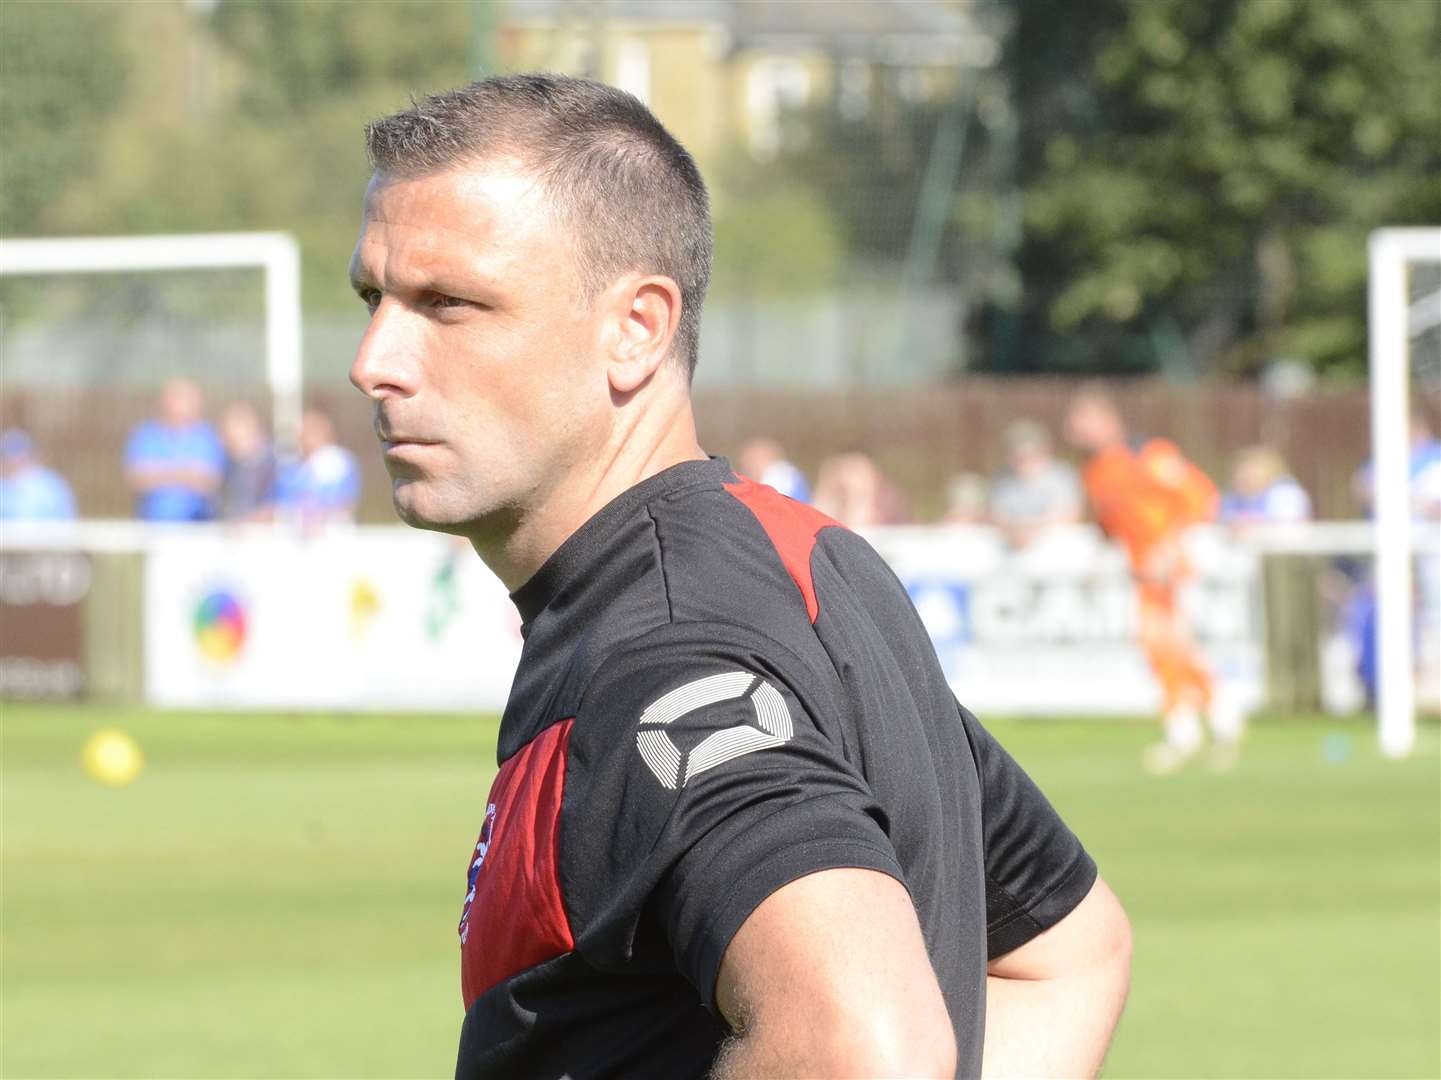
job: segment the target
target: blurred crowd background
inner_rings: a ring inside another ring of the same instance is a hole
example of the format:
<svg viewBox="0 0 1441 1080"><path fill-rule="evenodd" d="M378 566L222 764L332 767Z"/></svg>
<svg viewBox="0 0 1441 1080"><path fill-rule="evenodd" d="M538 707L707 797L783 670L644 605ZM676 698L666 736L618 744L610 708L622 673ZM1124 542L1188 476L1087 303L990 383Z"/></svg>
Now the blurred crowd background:
<svg viewBox="0 0 1441 1080"><path fill-rule="evenodd" d="M26 2L7 5L0 43L0 237L277 229L295 233L303 251L304 354L313 433L355 455L354 514L367 523L393 520L365 409L343 379L365 315L344 280L366 178L362 124L418 95L494 71L547 69L599 77L637 93L696 155L712 187L718 240L697 383L705 444L735 458L752 437L776 438L814 486L837 455L865 454L894 487L887 516L940 521L1008 468L1007 427L1024 420L1056 433L1078 377L1109 377L1135 430L1173 438L1223 486L1245 458L1298 481L1319 519L1362 515L1354 478L1368 457L1365 236L1377 226L1441 222L1441 7L1429 0L1151 0L1147 3L959 0L870 3L601 0L407 0L388 4L179 0L138 4ZM79 515L112 519L138 512L130 434L149 417L166 380L191 379L213 428L243 442L240 404L268 431L260 273L221 272L0 279L1 427L25 432L27 448L67 480ZM1441 399L1441 329L1433 326L1412 343L1418 424L1435 431ZM1434 266L1412 275L1418 298L1441 288ZM204 514L225 512L216 486Z"/></svg>

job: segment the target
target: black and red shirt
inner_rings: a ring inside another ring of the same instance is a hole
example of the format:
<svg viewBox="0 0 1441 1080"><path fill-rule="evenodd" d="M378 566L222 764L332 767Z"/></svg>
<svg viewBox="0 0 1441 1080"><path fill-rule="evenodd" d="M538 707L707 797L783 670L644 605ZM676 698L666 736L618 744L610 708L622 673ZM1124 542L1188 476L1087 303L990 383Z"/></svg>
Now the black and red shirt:
<svg viewBox="0 0 1441 1080"><path fill-rule="evenodd" d="M460 930L465 1014L456 1076L704 1076L728 1031L713 998L723 952L742 923L767 896L794 879L829 868L864 867L890 874L909 889L956 1033L960 1075L978 1075L984 1027L985 964L1054 924L1084 897L1096 877L1095 865L1022 770L953 697L921 622L897 578L865 541L813 509L732 473L724 459L679 464L623 493L576 532L513 597L524 619L525 647L500 730L499 765L471 862Z"/></svg>

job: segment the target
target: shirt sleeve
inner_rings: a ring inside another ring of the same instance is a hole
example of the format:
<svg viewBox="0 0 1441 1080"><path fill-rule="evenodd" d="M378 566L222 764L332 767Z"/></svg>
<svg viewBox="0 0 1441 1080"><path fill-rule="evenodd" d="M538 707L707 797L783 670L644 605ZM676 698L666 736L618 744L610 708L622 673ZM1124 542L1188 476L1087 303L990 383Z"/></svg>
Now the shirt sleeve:
<svg viewBox="0 0 1441 1080"><path fill-rule="evenodd" d="M1024 944L1064 918L1086 896L1097 878L1097 866L1033 781L969 711L961 707L961 714L976 762L982 790L984 859L987 913L988 958L994 959Z"/></svg>
<svg viewBox="0 0 1441 1080"><path fill-rule="evenodd" d="M202 427L196 450L196 466L219 476L223 474L227 460L227 455L219 434L207 424Z"/></svg>
<svg viewBox="0 0 1441 1080"><path fill-rule="evenodd" d="M827 691L822 678L781 647L734 628L688 624L647 635L640 646L608 660L586 693L573 729L560 836L561 878L578 950L589 962L605 969L679 970L712 1009L716 976L730 939L760 903L788 882L818 871L844 867L870 868L904 881L880 811L861 776L822 731Z"/></svg>
<svg viewBox="0 0 1441 1080"><path fill-rule="evenodd" d="M351 509L359 501L360 491L360 475L358 465L353 456L346 451L337 448L338 452L337 476L326 488L325 505L327 509Z"/></svg>

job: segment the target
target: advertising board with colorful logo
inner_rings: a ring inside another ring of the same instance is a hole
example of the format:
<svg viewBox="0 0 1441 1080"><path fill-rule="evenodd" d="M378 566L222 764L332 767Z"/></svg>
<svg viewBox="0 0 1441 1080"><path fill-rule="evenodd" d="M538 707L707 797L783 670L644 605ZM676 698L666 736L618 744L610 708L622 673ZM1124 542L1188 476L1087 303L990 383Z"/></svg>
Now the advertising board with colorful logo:
<svg viewBox="0 0 1441 1080"><path fill-rule="evenodd" d="M244 650L247 638L248 620L246 605L241 595L233 588L222 586L209 589L202 594L193 606L192 626L195 646L208 662L218 665L229 665L236 662Z"/></svg>
<svg viewBox="0 0 1441 1080"><path fill-rule="evenodd" d="M238 534L198 528L160 539L147 555L145 578L146 698L153 704L170 707L325 709L414 711L435 709L493 711L503 708L520 651L519 619L506 591L468 548L459 554L451 538L396 528L354 529L303 535L268 529Z"/></svg>
<svg viewBox="0 0 1441 1080"><path fill-rule="evenodd" d="M505 705L522 646L517 613L504 588L464 544L444 536L395 528L364 528L306 537L271 529L241 536L198 528L159 543L146 554L145 689L150 703L172 707L499 711ZM1054 541L1015 552L990 529L917 527L866 532L906 586L936 647L948 680L962 701L979 712L1011 715L1144 714L1155 711L1160 695L1138 645L1134 588L1123 555L1088 529L1057 533ZM1199 573L1184 600L1214 669L1244 706L1258 702L1265 682L1257 560L1202 534L1190 555Z"/></svg>

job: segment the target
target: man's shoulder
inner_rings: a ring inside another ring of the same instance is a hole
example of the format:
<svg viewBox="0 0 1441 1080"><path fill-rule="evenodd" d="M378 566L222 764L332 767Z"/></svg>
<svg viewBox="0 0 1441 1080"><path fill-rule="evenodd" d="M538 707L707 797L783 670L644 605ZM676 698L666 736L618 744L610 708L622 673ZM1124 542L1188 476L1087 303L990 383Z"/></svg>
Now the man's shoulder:
<svg viewBox="0 0 1441 1080"><path fill-rule="evenodd" d="M658 561L675 621L708 620L770 627L778 638L803 633L818 615L811 562L820 536L844 528L814 507L785 496L770 487L739 476L727 476L720 482L669 492L645 506L654 526Z"/></svg>
<svg viewBox="0 0 1441 1080"><path fill-rule="evenodd" d="M614 646L591 673L579 698L580 715L607 713L618 703L638 700L709 675L727 671L747 671L772 677L788 683L806 683L823 672L812 660L799 654L792 646L773 637L757 626L719 620L671 621L634 636Z"/></svg>
<svg viewBox="0 0 1441 1080"><path fill-rule="evenodd" d="M70 485L61 474L50 468L43 466L37 466L29 476L29 482L36 488L50 495L62 495L68 498L71 492Z"/></svg>
<svg viewBox="0 0 1441 1080"><path fill-rule="evenodd" d="M166 438L167 430L164 426L154 419L148 419L140 422L133 427L128 435L127 444L130 449L149 449L161 444Z"/></svg>

